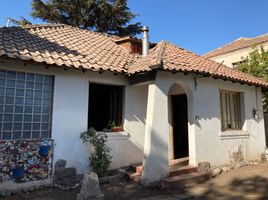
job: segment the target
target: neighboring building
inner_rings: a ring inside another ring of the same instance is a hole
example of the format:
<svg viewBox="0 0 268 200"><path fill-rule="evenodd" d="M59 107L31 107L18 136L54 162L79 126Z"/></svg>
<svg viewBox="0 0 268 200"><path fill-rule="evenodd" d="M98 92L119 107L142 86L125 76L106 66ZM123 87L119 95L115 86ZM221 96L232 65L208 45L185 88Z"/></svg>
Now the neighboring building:
<svg viewBox="0 0 268 200"><path fill-rule="evenodd" d="M140 55L140 44L138 40L126 39L134 47L124 44L124 39L64 25L34 25L21 28L0 28L0 150L0 181L4 182L12 177L11 172L15 166L24 165L24 171L27 176L23 181L32 181L35 174L45 176L50 164L59 159L66 159L68 166L73 166L80 172L84 172L88 166L88 147L81 142L80 133L92 127L102 132L112 121L123 126L124 131L118 133L108 132L108 143L112 150L113 159L112 168L138 163L143 163L142 183L146 185L152 184L169 175L169 161L184 157L189 157L189 164L196 167L199 162L208 161L215 165L227 164L239 151L245 160L258 159L265 149L265 137L262 113L261 88L268 88L268 83L263 80L216 63L165 41L153 45L148 54ZM42 157L40 147L48 146L49 142L55 142L53 158ZM144 47L149 44L144 42Z"/></svg>
<svg viewBox="0 0 268 200"><path fill-rule="evenodd" d="M204 57L220 63L222 62L227 66L232 68L236 67L238 63L242 62L246 59L249 54L249 52L253 51L253 47L257 47L261 46L265 49L268 49L268 34L263 34L265 35L261 35L254 38L244 38L242 37L234 41L216 49L203 55Z"/></svg>

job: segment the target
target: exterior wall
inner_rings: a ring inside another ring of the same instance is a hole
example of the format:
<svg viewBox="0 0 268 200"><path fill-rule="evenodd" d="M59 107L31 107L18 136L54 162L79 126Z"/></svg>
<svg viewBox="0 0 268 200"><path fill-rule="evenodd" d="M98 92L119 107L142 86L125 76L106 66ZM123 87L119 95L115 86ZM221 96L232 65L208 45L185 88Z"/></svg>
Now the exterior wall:
<svg viewBox="0 0 268 200"><path fill-rule="evenodd" d="M242 49L232 52L224 54L209 58L210 59L217 62L221 63L223 60L224 62L223 64L231 68L233 68L233 63L235 63L243 60L247 58L248 54L252 51L252 47L248 47L250 48L246 48ZM268 43L265 43L262 45L267 51L268 47Z"/></svg>
<svg viewBox="0 0 268 200"><path fill-rule="evenodd" d="M100 74L96 72L88 71L84 73L80 70L71 69L66 71L62 69L52 67L47 69L43 66L39 65L30 65L24 66L22 63L13 61L8 61L0 65L0 69L20 71L52 75L55 76L52 120L52 138L55 142L54 162L59 159L66 159L68 167L76 167L78 174L86 170L88 166L88 147L84 145L79 137L81 132L87 130L88 114L88 102L89 82L117 85L127 85L127 81L124 76L120 74L116 76L111 73L107 72ZM108 143L112 150L113 161L112 168L114 168L131 163L136 163L141 161L142 151L140 146L133 144L131 137L132 133L130 128L128 132L128 137L123 135L115 138L112 134L108 137L109 141ZM127 121L128 126L132 126L132 121Z"/></svg>
<svg viewBox="0 0 268 200"><path fill-rule="evenodd" d="M242 85L238 83L233 83L229 81L217 80L210 78L198 78L196 88L192 75L172 74L168 72L159 72L155 82L149 86L146 132L145 131L144 169L142 180L145 185L151 184L159 180L168 173L168 168L164 168L168 163L169 154L168 151L170 142L169 139L169 127L166 126L167 121L168 109L167 105L170 88L175 84L179 84L184 90L187 95L188 103L188 127L189 149L190 164L195 166L202 161L208 161L213 165L219 165L229 163L232 154L240 148L246 161L260 158L260 154L264 152L265 148L265 144L264 121L262 117L260 120L255 120L253 116L253 109L259 109L262 113L261 89L254 86ZM219 92L220 89L235 91L243 93L242 110L244 121L243 129L238 131L221 132L221 116Z"/></svg>
<svg viewBox="0 0 268 200"><path fill-rule="evenodd" d="M126 132L131 133L132 133L132 137L131 138L137 145L139 149L143 152L144 142L144 136L146 121L147 98L148 94L148 85L146 84L147 85L137 86L127 86L125 90L125 117L124 128Z"/></svg>

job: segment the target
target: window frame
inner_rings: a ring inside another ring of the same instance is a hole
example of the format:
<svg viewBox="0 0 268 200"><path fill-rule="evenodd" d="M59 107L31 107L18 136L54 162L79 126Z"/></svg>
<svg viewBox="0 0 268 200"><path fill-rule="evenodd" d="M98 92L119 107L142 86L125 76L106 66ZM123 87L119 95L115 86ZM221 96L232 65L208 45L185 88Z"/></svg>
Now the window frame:
<svg viewBox="0 0 268 200"><path fill-rule="evenodd" d="M242 103L242 96L243 92L237 91L226 90L220 89L219 92L220 105L221 119L221 129L223 132L230 131L241 131L243 128L243 120ZM229 128L228 125L228 121L227 124L224 120L224 115L228 116L226 108L224 109L223 99L222 94L237 95L237 98L236 107L234 106L235 104L233 100L233 105L231 105L231 99L229 99L229 101L230 113L234 112L233 113L235 114L229 114L230 115L231 127L233 123L235 125L233 126L238 126L238 128L233 127ZM236 121L232 118L236 115L237 119ZM234 108L234 110L231 109Z"/></svg>
<svg viewBox="0 0 268 200"><path fill-rule="evenodd" d="M53 111L54 98L54 94L55 76L51 74L38 73L30 71L11 70L9 69L1 68L0 70L6 73L16 73L16 77L11 79L15 81L14 90L14 101L12 105L13 106L13 110L11 114L13 115L12 124L12 130L8 131L11 135L10 138L6 139L3 138L4 130L2 126L0 129L0 141L25 140L35 140L50 139L52 136ZM40 121L39 126L40 128L39 137L33 137L34 132L38 132L32 128L39 123L35 123L34 119L36 116L40 116L40 120L44 117L41 116L48 116L48 121L46 122ZM9 79L6 74L5 80L5 84L4 89L5 93L3 97L4 101L3 100L3 110L5 105L6 98L10 96L6 94L6 89L10 87L6 85ZM20 122L15 120L15 116L21 115L21 124L22 128L19 130L15 130L14 126ZM35 96L36 91L41 92L42 96L40 100L40 106L34 103L36 101ZM47 133L46 137L42 137L45 130L42 130L42 125L48 123L47 129ZM27 89L27 82L33 83L34 87L33 89ZM31 120L28 122L23 120L26 115L31 115ZM25 122L31 126L30 130L24 130ZM18 105L17 105L16 100L20 98L23 99L23 103ZM17 90L24 90L24 94L17 96ZM34 100L31 104L27 105L26 98ZM16 112L16 105L22 108L22 112ZM20 80L24 82L24 86L16 86ZM34 112L35 107L40 107L41 111L37 113ZM50 99L44 98L44 94L49 92ZM18 78L18 74L24 74L25 78L23 79ZM35 88L35 84L39 84L42 83L42 88ZM23 132L28 132L30 133L29 137L24 137ZM29 75L34 76L33 80L26 79ZM38 76L42 76L43 81L37 80ZM32 91L32 96L27 96L27 92ZM45 108L49 108L48 113L43 113ZM3 119L0 122L1 125L4 126L5 123ZM20 131L20 137L13 136ZM43 101L47 101L50 103L46 106ZM31 106L31 111L24 110L28 107L29 109ZM5 114L4 110L1 114L3 118ZM50 88L44 88L47 83ZM49 77L49 82L47 82L46 77Z"/></svg>

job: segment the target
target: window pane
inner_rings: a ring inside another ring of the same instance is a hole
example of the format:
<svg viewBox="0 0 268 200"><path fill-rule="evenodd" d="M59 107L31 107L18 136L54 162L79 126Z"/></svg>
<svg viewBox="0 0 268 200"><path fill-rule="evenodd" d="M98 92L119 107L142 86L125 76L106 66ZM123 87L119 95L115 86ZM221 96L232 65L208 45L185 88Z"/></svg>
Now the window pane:
<svg viewBox="0 0 268 200"><path fill-rule="evenodd" d="M14 132L13 135L13 139L21 139L21 133L23 132Z"/></svg>
<svg viewBox="0 0 268 200"><path fill-rule="evenodd" d="M40 132L34 131L32 134L32 138L35 139L39 139L40 137Z"/></svg>
<svg viewBox="0 0 268 200"><path fill-rule="evenodd" d="M2 137L3 140L10 140L11 138L11 132L3 132Z"/></svg>
<svg viewBox="0 0 268 200"><path fill-rule="evenodd" d="M12 122L13 120L13 115L11 114L4 114L4 120L3 118L4 122Z"/></svg>
<svg viewBox="0 0 268 200"><path fill-rule="evenodd" d="M0 139L25 139L45 137L46 139L49 135L50 117L51 112L50 110L52 102L52 95L53 77L51 76L42 75L30 73L16 72L1 70L0 71Z"/></svg>
<svg viewBox="0 0 268 200"><path fill-rule="evenodd" d="M16 78L16 72L8 71L7 74L7 78L14 79Z"/></svg>
<svg viewBox="0 0 268 200"><path fill-rule="evenodd" d="M21 80L25 80L25 73L22 73L18 72L17 75L17 79Z"/></svg>
<svg viewBox="0 0 268 200"><path fill-rule="evenodd" d="M26 131L24 132L23 133L23 137L21 138L26 139L32 138L31 137L31 132L27 131Z"/></svg>
<svg viewBox="0 0 268 200"><path fill-rule="evenodd" d="M14 96L15 93L15 89L13 88L6 88L6 95L13 96Z"/></svg>
<svg viewBox="0 0 268 200"><path fill-rule="evenodd" d="M3 96L5 91L5 89L3 87L0 87L0 95ZM1 83L0 84L2 86Z"/></svg>
<svg viewBox="0 0 268 200"><path fill-rule="evenodd" d="M21 130L22 130L22 123L15 123L14 126L14 130L18 131Z"/></svg>
<svg viewBox="0 0 268 200"><path fill-rule="evenodd" d="M5 78L6 76L6 71L2 70L0 70L0 78Z"/></svg>
<svg viewBox="0 0 268 200"><path fill-rule="evenodd" d="M42 131L41 134L41 138L49 138L49 134L48 131Z"/></svg>
<svg viewBox="0 0 268 200"><path fill-rule="evenodd" d="M230 129L241 129L241 122L240 103L240 93L236 92L225 92L225 91L220 93L221 102L222 122L222 128L223 130Z"/></svg>

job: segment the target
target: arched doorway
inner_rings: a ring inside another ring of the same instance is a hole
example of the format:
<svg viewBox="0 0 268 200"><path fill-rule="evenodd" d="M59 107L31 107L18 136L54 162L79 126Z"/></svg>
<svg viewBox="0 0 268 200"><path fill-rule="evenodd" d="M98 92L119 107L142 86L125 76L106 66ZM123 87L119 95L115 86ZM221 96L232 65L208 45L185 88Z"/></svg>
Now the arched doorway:
<svg viewBox="0 0 268 200"><path fill-rule="evenodd" d="M188 157L189 155L189 151L188 130L188 103L187 96L184 90L180 85L176 84L175 84L170 88L169 95L169 104L170 104L169 108L170 112L169 116L170 120L170 159L178 159L184 157Z"/></svg>

